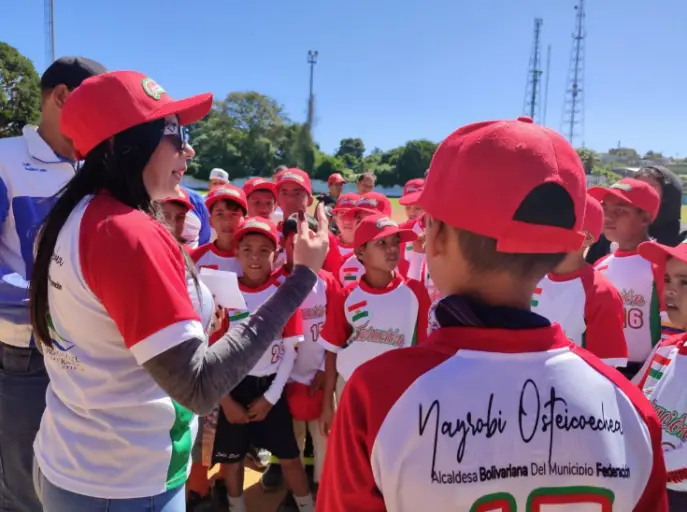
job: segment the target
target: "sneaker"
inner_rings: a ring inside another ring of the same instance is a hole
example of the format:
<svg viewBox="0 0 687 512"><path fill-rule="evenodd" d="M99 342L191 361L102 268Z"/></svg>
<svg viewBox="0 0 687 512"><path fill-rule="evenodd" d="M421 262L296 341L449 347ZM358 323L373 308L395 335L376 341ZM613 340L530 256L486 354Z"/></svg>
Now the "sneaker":
<svg viewBox="0 0 687 512"><path fill-rule="evenodd" d="M260 480L262 488L265 492L271 492L276 490L280 488L283 481L283 477L282 468L280 464L269 464L266 470L262 475Z"/></svg>
<svg viewBox="0 0 687 512"><path fill-rule="evenodd" d="M299 512L299 508L293 496L289 491L279 505L277 512Z"/></svg>

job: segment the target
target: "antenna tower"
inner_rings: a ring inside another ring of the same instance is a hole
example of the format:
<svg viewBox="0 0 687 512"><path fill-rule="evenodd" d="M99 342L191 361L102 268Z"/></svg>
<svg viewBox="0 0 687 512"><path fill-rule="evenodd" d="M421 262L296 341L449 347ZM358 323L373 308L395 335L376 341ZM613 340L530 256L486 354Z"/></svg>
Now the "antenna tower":
<svg viewBox="0 0 687 512"><path fill-rule="evenodd" d="M528 76L525 92L524 105L523 109L524 113L536 122L540 122L541 77L543 73L541 66L541 46L540 39L541 29L543 22L543 18L535 18L534 23L534 41L529 63Z"/></svg>
<svg viewBox="0 0 687 512"><path fill-rule="evenodd" d="M575 32L572 36L573 40L563 112L562 131L566 136L571 145L575 145L578 141L584 147L584 63L585 49L584 42L586 37L585 22L585 0L578 0L578 5L575 6L576 14L576 27Z"/></svg>
<svg viewBox="0 0 687 512"><path fill-rule="evenodd" d="M54 25L54 0L44 0L44 14L45 36L45 47L46 69L55 59L55 48Z"/></svg>

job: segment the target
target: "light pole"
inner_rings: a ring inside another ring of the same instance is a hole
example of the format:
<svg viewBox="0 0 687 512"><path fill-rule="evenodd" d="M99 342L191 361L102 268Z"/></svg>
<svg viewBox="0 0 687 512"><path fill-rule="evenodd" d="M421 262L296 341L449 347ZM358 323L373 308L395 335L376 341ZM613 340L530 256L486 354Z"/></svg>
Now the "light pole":
<svg viewBox="0 0 687 512"><path fill-rule="evenodd" d="M308 109L308 116L307 123L310 128L312 127L313 117L314 98L313 93L314 67L317 62L318 56L318 50L309 50L308 52L307 61L310 66L309 90Z"/></svg>

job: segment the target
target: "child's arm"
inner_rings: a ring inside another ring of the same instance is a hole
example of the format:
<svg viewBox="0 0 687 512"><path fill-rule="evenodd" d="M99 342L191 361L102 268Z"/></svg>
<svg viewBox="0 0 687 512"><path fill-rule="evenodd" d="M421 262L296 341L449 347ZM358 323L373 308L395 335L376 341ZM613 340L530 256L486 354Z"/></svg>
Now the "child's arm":
<svg viewBox="0 0 687 512"><path fill-rule="evenodd" d="M333 418L334 410L334 394L337 376L336 364L337 354L328 350L325 354L324 384L323 389L323 404L319 422L321 434L326 437L328 437Z"/></svg>
<svg viewBox="0 0 687 512"><path fill-rule="evenodd" d="M431 306L431 301L426 288L420 282L410 278L407 282L408 287L413 291L418 303L417 321L416 323L415 334L412 345L420 345L426 342L428 334L428 324L429 310Z"/></svg>
<svg viewBox="0 0 687 512"><path fill-rule="evenodd" d="M249 423L250 419L248 412L245 407L244 407L233 399L229 394L220 400L220 406L227 420L233 424Z"/></svg>
<svg viewBox="0 0 687 512"><path fill-rule="evenodd" d="M597 276L592 290L587 293L584 311L585 321L585 348L601 359L607 364L614 367L626 367L628 359L628 351L624 333L624 304L619 292L609 281L601 276Z"/></svg>
<svg viewBox="0 0 687 512"><path fill-rule="evenodd" d="M283 392L286 383L291 374L294 364L296 356L295 346L285 340L284 343L284 353L279 364L278 370L272 383L263 396L272 406L276 404Z"/></svg>

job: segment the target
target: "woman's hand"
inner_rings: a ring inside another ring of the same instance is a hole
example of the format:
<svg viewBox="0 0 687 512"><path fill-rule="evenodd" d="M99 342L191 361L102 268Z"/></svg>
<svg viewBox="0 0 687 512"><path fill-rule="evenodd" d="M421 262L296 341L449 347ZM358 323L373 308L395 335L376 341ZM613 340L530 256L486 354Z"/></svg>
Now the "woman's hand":
<svg viewBox="0 0 687 512"><path fill-rule="evenodd" d="M321 269L329 248L329 226L322 203L317 205L316 216L319 222L319 229L318 233L313 233L309 230L307 221L303 212L299 212L298 231L294 240L294 264L308 266L315 274Z"/></svg>
<svg viewBox="0 0 687 512"><path fill-rule="evenodd" d="M225 309L219 305L215 307L215 311L212 319L209 331L210 335L214 334L222 328L225 319L227 314Z"/></svg>

